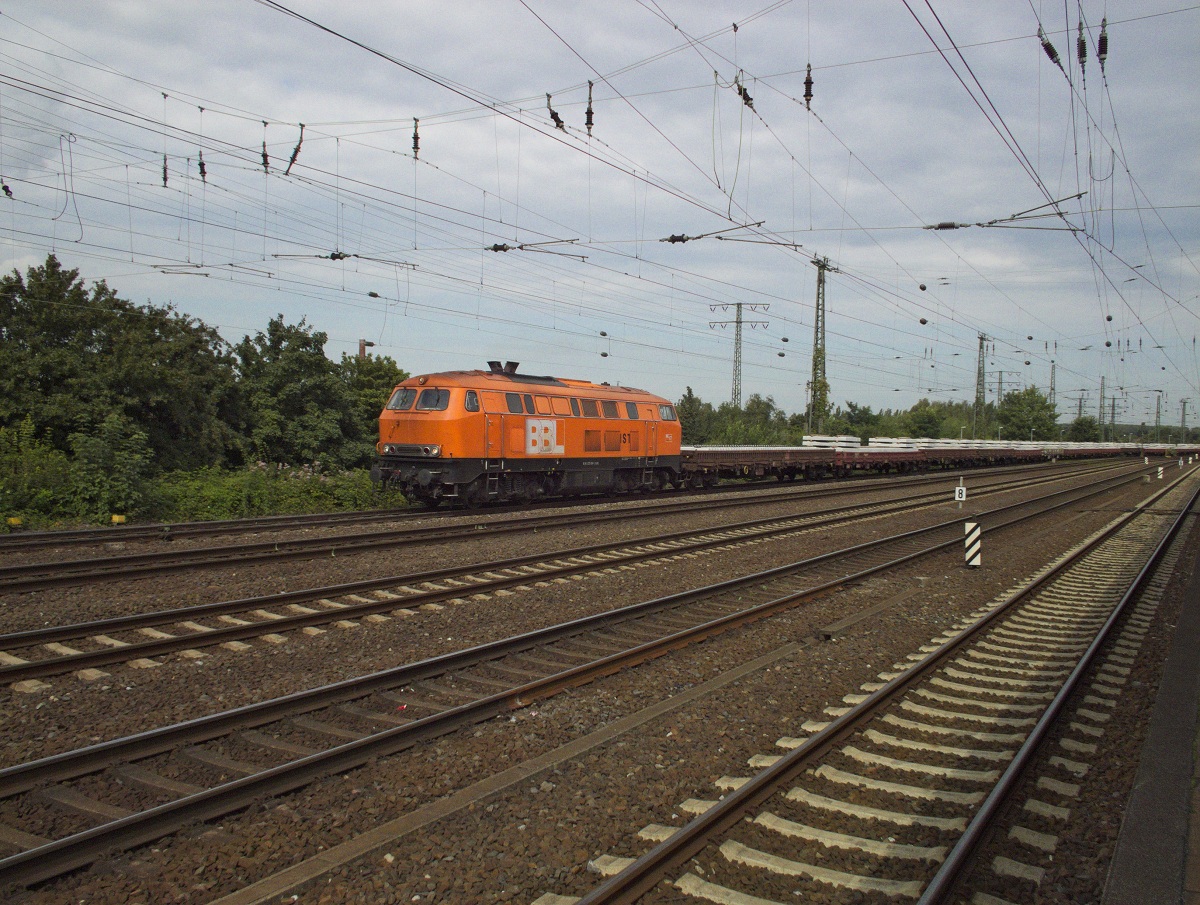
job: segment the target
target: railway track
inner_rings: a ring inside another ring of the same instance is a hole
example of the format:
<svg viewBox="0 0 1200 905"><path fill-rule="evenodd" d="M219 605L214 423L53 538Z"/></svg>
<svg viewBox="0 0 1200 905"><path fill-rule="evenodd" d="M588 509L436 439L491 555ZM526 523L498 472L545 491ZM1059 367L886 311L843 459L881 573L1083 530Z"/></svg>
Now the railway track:
<svg viewBox="0 0 1200 905"><path fill-rule="evenodd" d="M125 524L102 527L30 531L22 530L0 533L0 552L53 547L89 546L140 541L168 541L269 531L303 530L350 524L398 521L461 518L468 510L392 508L350 512L248 517L233 519L164 523ZM520 513L531 509L593 506L604 499L587 496L507 506L489 506L487 511L493 513ZM701 491L679 490L669 495L673 498L747 493L775 483L764 479L760 482L727 484ZM951 473L943 472L903 477L858 476L842 479L838 483L933 481L947 478ZM970 478L983 474L997 475L1031 470L1028 464L954 471L952 475ZM1068 462L1042 465L1046 471L1078 469L1078 463ZM841 492L833 487L816 488L807 483L804 488ZM616 500L644 499L636 494ZM1096 468L1112 463L1097 463Z"/></svg>
<svg viewBox="0 0 1200 905"><path fill-rule="evenodd" d="M863 577L961 544L961 521L957 520L883 539L784 568L637 605L364 677L70 752L0 771L0 840L23 851L0 861L0 885L33 883L83 865L112 850L142 844L196 820L206 820L375 758L400 751L464 726L753 621ZM1093 487L1008 507L1007 523L994 512L992 530L1022 523L1105 493L1105 488Z"/></svg>
<svg viewBox="0 0 1200 905"><path fill-rule="evenodd" d="M807 722L808 737L779 739L780 752L750 758L751 775L718 779L715 797L685 800L677 810L694 818L684 825L652 824L640 831L641 842L652 846L639 857L600 856L591 865L609 878L583 897L544 895L537 903L592 905L638 902L652 890L670 887L699 901L767 904L818 896L824 901L862 901L864 896L899 897L926 905L948 901L995 902L1032 901L1055 845L1055 834L1022 825L1040 819L1050 824L1067 818L1097 736L1101 736L1149 620L1134 607L1200 492L1183 479L1093 537L1030 582L980 610L859 690L827 708L828 722ZM1010 803L1009 795L1065 711L1073 721L1036 783L1037 797ZM973 856L1005 808L1012 814L1005 852L978 861L966 889L958 885ZM1086 698L1072 697L1086 683Z"/></svg>
<svg viewBox="0 0 1200 905"><path fill-rule="evenodd" d="M440 607L453 600L487 598L528 584L576 580L598 570L625 567L670 555L680 556L786 536L865 518L873 518L946 503L945 489L941 488L914 495L906 490L902 498L834 507L819 512L750 520L716 529L706 528L651 536L629 541L589 545L514 558L259 597L0 634L0 683L28 683L73 671L86 680L103 678L102 668L125 662L139 669L160 665L153 659L174 653L195 658L203 648L222 645L234 650L256 637L278 644L289 631L321 632L325 626L357 620L380 621L416 615L421 608ZM972 490L975 498L1058 481L1052 476L1042 476L1033 480L1001 481ZM1123 469L1105 480L1119 482L1136 479L1138 473ZM602 518L628 518L627 514L601 513Z"/></svg>
<svg viewBox="0 0 1200 905"><path fill-rule="evenodd" d="M516 518L491 515L439 519L414 526L315 537L283 538L245 543L30 562L24 559L0 566L0 596L117 580L126 580L208 568L229 568L292 560L326 558L420 544L439 543L497 535L669 515L838 496L861 492L861 486L842 486L777 490L759 494L654 500L640 505L581 512L572 509ZM944 483L945 475L906 479L904 487ZM1107 464L1083 469L1084 474L1131 468L1127 462L1117 466ZM1055 470L1046 475L1080 473L1078 469ZM0 543L0 552L10 548Z"/></svg>

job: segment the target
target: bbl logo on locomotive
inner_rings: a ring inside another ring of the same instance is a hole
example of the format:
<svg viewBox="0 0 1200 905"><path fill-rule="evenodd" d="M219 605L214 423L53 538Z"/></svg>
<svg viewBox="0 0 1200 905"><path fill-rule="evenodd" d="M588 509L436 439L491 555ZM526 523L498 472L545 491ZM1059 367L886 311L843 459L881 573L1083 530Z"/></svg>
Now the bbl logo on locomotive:
<svg viewBox="0 0 1200 905"><path fill-rule="evenodd" d="M526 418L526 453L530 455L564 455L564 446L558 442L557 431L557 421L553 419L544 419Z"/></svg>

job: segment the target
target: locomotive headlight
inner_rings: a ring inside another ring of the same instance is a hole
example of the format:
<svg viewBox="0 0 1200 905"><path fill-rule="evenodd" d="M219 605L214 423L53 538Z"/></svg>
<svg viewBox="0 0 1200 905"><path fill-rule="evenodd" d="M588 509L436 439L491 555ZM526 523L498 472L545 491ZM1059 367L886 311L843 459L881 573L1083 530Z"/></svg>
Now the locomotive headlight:
<svg viewBox="0 0 1200 905"><path fill-rule="evenodd" d="M432 457L436 457L440 455L440 446L436 445L422 446L422 449L426 456Z"/></svg>

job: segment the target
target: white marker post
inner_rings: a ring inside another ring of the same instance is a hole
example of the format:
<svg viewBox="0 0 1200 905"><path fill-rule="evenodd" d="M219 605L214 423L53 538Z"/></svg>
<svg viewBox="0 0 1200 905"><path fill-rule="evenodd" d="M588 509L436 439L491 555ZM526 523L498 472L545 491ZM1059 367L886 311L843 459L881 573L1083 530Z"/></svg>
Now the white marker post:
<svg viewBox="0 0 1200 905"><path fill-rule="evenodd" d="M960 485L955 488L955 499L958 503L958 507L961 511L963 501L965 501L967 497L967 492L965 486L963 486L963 480L960 476Z"/></svg>
<svg viewBox="0 0 1200 905"><path fill-rule="evenodd" d="M978 523L965 522L965 559L967 567L979 567L981 563L981 528Z"/></svg>

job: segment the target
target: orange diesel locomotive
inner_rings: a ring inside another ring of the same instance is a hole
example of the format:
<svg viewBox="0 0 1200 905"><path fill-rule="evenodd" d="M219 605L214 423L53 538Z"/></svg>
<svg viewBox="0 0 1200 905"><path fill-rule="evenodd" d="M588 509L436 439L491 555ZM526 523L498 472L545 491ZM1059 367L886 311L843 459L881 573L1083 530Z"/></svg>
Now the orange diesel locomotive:
<svg viewBox="0 0 1200 905"><path fill-rule="evenodd" d="M398 384L381 414L378 458L372 469L372 480L401 488L408 500L434 507L445 499L471 508L489 500L526 500L547 496L657 489L681 483L681 429L672 403L642 390L583 381L518 373L516 362L489 362L489 371L456 371L412 377Z"/></svg>

